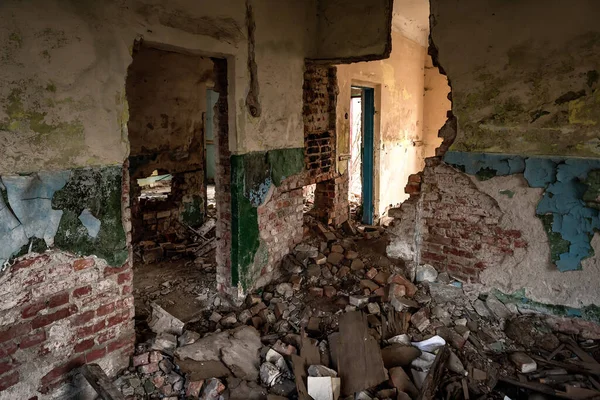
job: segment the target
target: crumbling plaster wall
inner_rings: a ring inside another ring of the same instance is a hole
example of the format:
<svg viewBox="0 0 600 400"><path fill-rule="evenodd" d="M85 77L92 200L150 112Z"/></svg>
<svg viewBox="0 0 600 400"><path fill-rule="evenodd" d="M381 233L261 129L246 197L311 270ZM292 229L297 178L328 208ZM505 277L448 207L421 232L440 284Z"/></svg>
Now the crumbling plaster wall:
<svg viewBox="0 0 600 400"><path fill-rule="evenodd" d="M600 30L596 17L600 12L600 3L593 0L580 0L572 4L556 0L544 2L543 6L536 0L505 2L493 0L463 0L452 2L440 0L431 0L432 22L432 40L438 50L438 59L452 83L453 111L458 118L458 135L451 149L457 151L600 157L600 56Z"/></svg>
<svg viewBox="0 0 600 400"><path fill-rule="evenodd" d="M598 320L598 243L600 222L596 200L600 149L598 72L600 48L600 32L594 19L600 10L597 2L583 0L574 5L556 1L546 2L542 8L537 1L506 2L461 0L453 3L432 0L432 54L452 83L452 110L458 121L457 128L452 117L439 135L453 143L447 153L446 143L436 152L439 157L428 159L424 173L413 176L408 187L413 195L398 214L405 220L415 220L414 228L407 233L402 232L403 223L394 224L397 235L388 248L388 253L416 261L431 263L440 269L446 268L460 278L483 283L485 290L498 289L522 301L572 307L567 312ZM497 246L501 257L486 259L480 248L485 245ZM489 231L490 215L499 221L496 229ZM551 311L566 312L562 307L549 307ZM492 238L479 239L486 232L492 232ZM470 190L455 191L458 184Z"/></svg>
<svg viewBox="0 0 600 400"><path fill-rule="evenodd" d="M375 213L382 216L390 205L400 203L408 197L404 192L405 183L410 175L422 169L424 165L423 152L423 112L425 77L425 67L426 48L396 32L392 32L393 49L390 58L384 60L358 63L338 66L338 81L339 89L337 109L338 152L349 152L349 137L350 89L352 85L361 85L375 87L376 104L375 127L375 172ZM338 168L342 173L347 167L347 162L340 162Z"/></svg>
<svg viewBox="0 0 600 400"><path fill-rule="evenodd" d="M425 61L425 83L423 105L423 155L425 158L434 156L436 147L437 148L442 144L442 138L438 137L438 132L447 120L447 114L452 105L448 97L451 89L448 85L448 80L446 76L441 74L438 67L433 66L431 56L427 55Z"/></svg>

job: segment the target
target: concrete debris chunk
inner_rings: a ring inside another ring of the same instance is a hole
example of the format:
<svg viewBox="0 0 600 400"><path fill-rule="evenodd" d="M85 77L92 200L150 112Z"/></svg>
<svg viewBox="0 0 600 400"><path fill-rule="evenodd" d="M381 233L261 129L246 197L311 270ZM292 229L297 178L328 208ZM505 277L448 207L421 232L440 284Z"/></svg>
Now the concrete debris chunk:
<svg viewBox="0 0 600 400"><path fill-rule="evenodd" d="M417 266L416 271L416 275L415 280L420 283L423 282L435 282L438 276L437 270L432 266L427 264Z"/></svg>
<svg viewBox="0 0 600 400"><path fill-rule="evenodd" d="M335 400L339 399L340 395L340 390L341 386L340 382L340 378L324 377L315 377L309 376L307 380L307 388L309 396L311 396L313 400Z"/></svg>
<svg viewBox="0 0 600 400"><path fill-rule="evenodd" d="M177 338L175 335L165 332L159 332L156 336L152 345L152 349L169 353L171 354L177 346Z"/></svg>
<svg viewBox="0 0 600 400"><path fill-rule="evenodd" d="M386 341L390 344L394 344L394 343L406 345L411 345L411 337L406 334L401 334L392 337Z"/></svg>
<svg viewBox="0 0 600 400"><path fill-rule="evenodd" d="M308 376L315 377L337 377L337 372L325 366L321 365L310 365L308 368Z"/></svg>
<svg viewBox="0 0 600 400"><path fill-rule="evenodd" d="M350 305L357 307L361 307L365 305L369 302L369 297L367 296L358 296L352 295L350 296L349 297L349 301Z"/></svg>
<svg viewBox="0 0 600 400"><path fill-rule="evenodd" d="M403 297L395 296L391 296L390 294L390 303L395 310L399 312L409 308L417 308L419 307L418 303L413 300Z"/></svg>
<svg viewBox="0 0 600 400"><path fill-rule="evenodd" d="M510 310L499 300L493 294L489 294L487 298L485 304L491 312L495 316L500 319L506 319L510 318L512 314Z"/></svg>
<svg viewBox="0 0 600 400"><path fill-rule="evenodd" d="M258 376L259 361L258 352L262 346L259 333L256 329L250 326L243 326L232 330L222 332L204 337L192 344L178 348L174 354L181 359L189 359L201 362L208 361L222 361L231 371L233 375L241 379L252 380L256 380Z"/></svg>
<svg viewBox="0 0 600 400"><path fill-rule="evenodd" d="M282 374L278 367L272 363L268 362L264 362L260 368L260 378L263 383L269 387L275 385L276 381Z"/></svg>
<svg viewBox="0 0 600 400"><path fill-rule="evenodd" d="M430 323L429 316L429 309L425 308L423 308L411 316L411 321L420 332L422 332L429 327Z"/></svg>
<svg viewBox="0 0 600 400"><path fill-rule="evenodd" d="M178 344L180 347L186 345L191 344L200 339L201 335L199 333L189 330L187 330L183 332L183 333L178 339Z"/></svg>
<svg viewBox="0 0 600 400"><path fill-rule="evenodd" d="M529 373L533 372L537 370L537 365L535 361L530 357L526 354L522 352L517 352L510 354L509 358L522 373Z"/></svg>
<svg viewBox="0 0 600 400"><path fill-rule="evenodd" d="M180 336L183 333L184 323L169 313L157 304L156 302L151 303L152 311L152 316L151 320L148 325L153 332L158 333L164 332Z"/></svg>
<svg viewBox="0 0 600 400"><path fill-rule="evenodd" d="M212 378L207 381L205 385L201 395L200 400L219 400L222 394L225 390L225 386L220 380L216 378Z"/></svg>

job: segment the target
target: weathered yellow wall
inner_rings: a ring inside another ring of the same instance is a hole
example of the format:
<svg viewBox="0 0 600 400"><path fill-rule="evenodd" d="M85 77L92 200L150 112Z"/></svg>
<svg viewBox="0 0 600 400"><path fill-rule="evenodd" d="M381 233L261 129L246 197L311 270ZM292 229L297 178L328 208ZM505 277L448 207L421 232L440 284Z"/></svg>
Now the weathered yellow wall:
<svg viewBox="0 0 600 400"><path fill-rule="evenodd" d="M338 82L340 91L338 96L337 117L338 148L341 153L347 152L348 144L349 119L345 118L350 106L350 87L354 84L376 87L375 146L375 210L378 215L383 214L390 204L395 205L403 201L409 196L403 192L409 175L419 171L424 167L423 148L425 65L426 48L392 31L392 52L389 59L338 66ZM338 169L344 171L347 163L339 163Z"/></svg>
<svg viewBox="0 0 600 400"><path fill-rule="evenodd" d="M256 25L255 48L262 114L258 119L247 114L245 102L249 86L247 59L248 50L245 0L234 0L221 2L180 0L167 3L149 0L63 2L56 0L35 0L27 1L7 0L0 3L0 17L3 21L0 30L0 146L0 170L3 174L122 163L128 153L127 131L128 109L125 99L125 79L134 39L143 37L146 42L160 43L165 48L177 49L205 55L227 57L229 64L231 115L230 148L239 153L255 150L298 147L303 146L302 105L302 86L304 59L314 41L315 2L252 0Z"/></svg>
<svg viewBox="0 0 600 400"><path fill-rule="evenodd" d="M555 0L541 2L537 0L504 1L494 0L431 0L431 9L435 23L431 28L433 41L439 52L439 61L452 83L454 113L458 119L458 135L451 149L455 151L600 157L600 26L598 22L600 3L596 0L575 0L571 2Z"/></svg>
<svg viewBox="0 0 600 400"><path fill-rule="evenodd" d="M450 90L446 76L441 74L438 68L433 66L431 58L428 54L425 60L425 83L424 94L423 117L423 155L425 158L435 156L435 149L442 143L442 139L438 137L439 129L443 126L447 119L447 113L451 108L451 103L448 97Z"/></svg>

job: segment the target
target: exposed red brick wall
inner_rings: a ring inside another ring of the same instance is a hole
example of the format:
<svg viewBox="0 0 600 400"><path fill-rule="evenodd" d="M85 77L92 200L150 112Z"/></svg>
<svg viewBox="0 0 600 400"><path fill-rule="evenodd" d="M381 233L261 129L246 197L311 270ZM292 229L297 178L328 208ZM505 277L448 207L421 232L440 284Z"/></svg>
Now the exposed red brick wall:
<svg viewBox="0 0 600 400"><path fill-rule="evenodd" d="M28 398L51 393L69 384L77 368L85 363L98 362L112 374L128 366L129 356L132 352L135 337L133 319L132 272L128 263L121 268L108 267L105 262L94 257L79 258L60 252L50 252L19 260L0 277L0 292L4 295L0 307L0 398Z"/></svg>
<svg viewBox="0 0 600 400"><path fill-rule="evenodd" d="M296 245L302 241L303 233L303 201L304 199L301 187L290 190L287 190L286 180L280 187L274 189L270 197L265 203L258 207L258 218L260 238L269 249L269 253L267 263L261 272L261 276L265 282L270 279L274 271L274 267L278 265L285 255L289 253Z"/></svg>
<svg viewBox="0 0 600 400"><path fill-rule="evenodd" d="M477 282L481 271L489 266L500 262L504 257L512 255L515 248L527 247L527 242L523 239L520 231L502 228L501 223L502 212L493 198L479 191L468 176L442 162L437 158L426 159L427 166L423 172L420 193L422 197L422 240L420 258L421 263L429 263L440 271L447 271L453 276L465 281ZM408 187L412 186L414 182L409 182Z"/></svg>
<svg viewBox="0 0 600 400"><path fill-rule="evenodd" d="M347 220L349 215L348 192L348 173L341 175L335 171L336 153L336 136L335 129L337 96L338 92L336 68L331 66L307 63L304 78L304 108L305 158L306 171L302 176L291 182L290 185L304 186L317 183L317 188L315 192L315 208L320 219L329 224L338 225Z"/></svg>

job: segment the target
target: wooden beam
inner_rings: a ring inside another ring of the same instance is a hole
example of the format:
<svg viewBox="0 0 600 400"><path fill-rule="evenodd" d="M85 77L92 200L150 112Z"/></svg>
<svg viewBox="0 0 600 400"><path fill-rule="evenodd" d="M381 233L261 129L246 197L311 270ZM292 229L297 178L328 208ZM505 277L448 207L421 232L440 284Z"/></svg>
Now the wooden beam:
<svg viewBox="0 0 600 400"><path fill-rule="evenodd" d="M125 398L108 377L98 364L86 364L81 369L82 374L98 394L102 400L125 400Z"/></svg>

